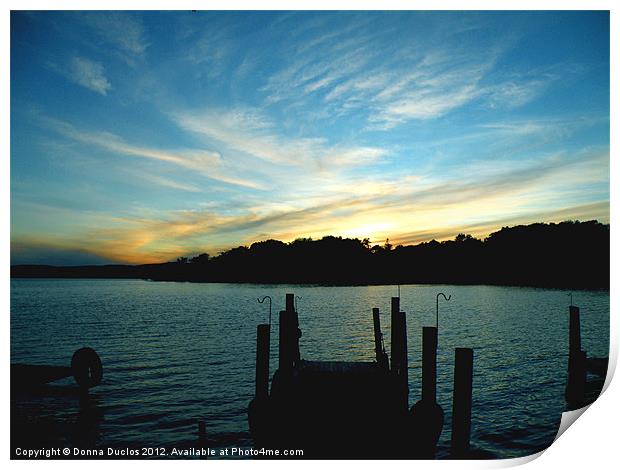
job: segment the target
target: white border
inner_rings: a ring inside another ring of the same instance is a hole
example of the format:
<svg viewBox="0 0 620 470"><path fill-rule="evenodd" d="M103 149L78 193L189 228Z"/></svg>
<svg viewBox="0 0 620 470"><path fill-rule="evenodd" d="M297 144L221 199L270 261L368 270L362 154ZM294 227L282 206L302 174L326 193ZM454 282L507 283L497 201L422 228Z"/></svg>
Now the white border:
<svg viewBox="0 0 620 470"><path fill-rule="evenodd" d="M2 4L2 43L0 89L4 118L0 127L0 134L4 149L2 156L3 179L1 207L5 224L1 234L3 250L0 255L0 268L5 275L1 291L4 320L2 331L5 359L2 365L2 377L9 376L10 338L9 292L10 238L9 216L10 200L9 144L10 62L10 10L86 10L90 9L169 10L197 9L224 10L229 9L254 10L409 10L610 10L611 36L611 130L617 121L618 54L620 53L617 14L613 9L617 2L597 0L566 0L562 1L542 0L500 1L478 0L469 1L419 0L356 0L301 0L293 1L263 0L254 2L230 0L218 0L205 2L178 0L173 2L158 0L149 1L121 0L96 1L58 0L53 2L38 0L5 0ZM486 461L394 461L381 463L390 467L415 468L469 468L476 469L509 467L531 462L527 468L546 468L550 466L565 468L609 468L611 463L617 460L615 453L617 427L619 423L620 386L615 382L609 383L611 372L606 383L607 391L580 417L578 426L573 426L547 450L536 455L517 459ZM247 461L176 461L132 461L127 464L133 466L161 467L171 465L217 465L236 466L247 465ZM9 432L9 391L5 384L2 391L3 419L1 431L4 458L8 460L10 455ZM615 370L618 354L618 308L611 298L610 369ZM313 461L253 461L249 466L263 468L287 468L293 465L302 468L312 468L318 464ZM611 286L616 286L618 277L618 237L612 224ZM618 182L617 136L611 131L610 152L611 182ZM85 461L37 461L46 466L68 468L84 467ZM610 190L611 219L616 220L617 192L612 184ZM90 468L105 468L118 463L91 460L86 463ZM357 461L354 466L369 467L379 465L378 461ZM20 467L33 465L28 461L11 461L10 465Z"/></svg>

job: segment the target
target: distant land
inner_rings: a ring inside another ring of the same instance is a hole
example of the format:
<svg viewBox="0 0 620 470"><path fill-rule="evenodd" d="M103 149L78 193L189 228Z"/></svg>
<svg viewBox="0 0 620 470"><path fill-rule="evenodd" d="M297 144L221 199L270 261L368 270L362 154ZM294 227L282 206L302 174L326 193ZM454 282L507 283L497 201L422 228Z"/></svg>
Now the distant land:
<svg viewBox="0 0 620 470"><path fill-rule="evenodd" d="M289 243L273 240L257 242L248 247L241 246L210 257L207 253L160 264L128 265L54 266L44 265L11 265L11 278L131 278L161 281L217 282L270 284L279 283L339 285L412 284L484 284L591 289L610 289L610 226L596 221L567 221L559 223L540 223L503 228L482 240L466 234L458 234L454 240L438 242L434 240L410 246L392 246L388 240L382 245L371 245L368 239L347 238L327 236L319 240L301 238Z"/></svg>

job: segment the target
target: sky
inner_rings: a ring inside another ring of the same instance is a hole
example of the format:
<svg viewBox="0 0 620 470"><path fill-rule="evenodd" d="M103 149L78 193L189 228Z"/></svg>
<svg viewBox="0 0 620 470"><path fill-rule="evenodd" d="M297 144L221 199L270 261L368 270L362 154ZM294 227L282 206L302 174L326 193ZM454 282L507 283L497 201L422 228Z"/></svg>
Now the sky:
<svg viewBox="0 0 620 470"><path fill-rule="evenodd" d="M369 238L373 243L414 244L425 241L451 239L461 232L483 237L503 226L569 220L609 220L609 13L604 11L408 12L190 12L13 12L11 16L11 263L78 264L163 262L204 252L214 255L229 248L271 238L288 241L301 237L335 236Z"/></svg>

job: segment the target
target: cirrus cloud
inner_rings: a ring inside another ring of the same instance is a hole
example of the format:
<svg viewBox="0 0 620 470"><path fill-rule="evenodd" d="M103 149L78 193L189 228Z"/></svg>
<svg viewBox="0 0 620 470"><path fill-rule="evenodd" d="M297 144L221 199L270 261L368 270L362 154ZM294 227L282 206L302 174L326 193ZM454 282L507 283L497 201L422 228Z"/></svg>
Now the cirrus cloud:
<svg viewBox="0 0 620 470"><path fill-rule="evenodd" d="M104 68L102 64L82 57L74 57L70 62L67 77L77 84L105 96L112 87L104 72Z"/></svg>

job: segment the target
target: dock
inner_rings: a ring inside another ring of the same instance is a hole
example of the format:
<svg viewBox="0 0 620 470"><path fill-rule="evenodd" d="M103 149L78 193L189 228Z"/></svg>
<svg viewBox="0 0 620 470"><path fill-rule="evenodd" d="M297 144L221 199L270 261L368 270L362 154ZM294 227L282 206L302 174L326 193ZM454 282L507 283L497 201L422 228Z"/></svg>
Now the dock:
<svg viewBox="0 0 620 470"><path fill-rule="evenodd" d="M568 410L575 410L588 405L595 401L602 391L608 370L608 357L601 358L587 357L587 352L582 350L581 343L581 327L580 308L572 305L569 308L569 349L567 383L565 390L565 397Z"/></svg>
<svg viewBox="0 0 620 470"><path fill-rule="evenodd" d="M286 308L279 313L278 352L278 366L269 385L269 354L270 324L260 324L257 329L256 385L255 397L248 407L248 417L255 448L288 449L304 449L304 458L379 458L384 459L433 458L443 426L443 411L436 401L436 371L437 327L424 328L423 382L422 399L409 410L408 370L406 314L400 310L400 297L391 298L391 358L384 349L379 309L372 308L375 344L375 362L317 361L302 359L299 347L301 332L293 294L286 294ZM456 418L452 428L452 454L456 457L470 453L471 406L473 363L473 349L457 348L456 356L454 414Z"/></svg>
<svg viewBox="0 0 620 470"><path fill-rule="evenodd" d="M38 387L69 377L73 377L80 390L85 391L97 385L101 382L103 375L103 369L101 360L95 350L86 346L75 351L72 357L70 366L66 366L23 364L19 363L11 364L10 372L11 386L11 391L26 390Z"/></svg>
<svg viewBox="0 0 620 470"><path fill-rule="evenodd" d="M319 459L349 459L370 458L393 459L435 459L437 444L442 433L450 432L450 459L495 458L490 452L470 446L473 395L474 351L470 348L455 348L451 430L444 430L444 411L437 402L437 366L438 326L422 328L422 372L421 399L409 409L407 333L406 314L400 310L400 297L391 298L391 358L385 351L379 308L372 308L374 332L375 362L315 361L302 358L298 342L302 334L293 294L286 294L286 307L279 314L278 349L278 368L273 375L270 389L269 370L271 323L257 326L256 391L248 409L249 425L255 448L286 449L304 449L304 458ZM579 308L571 305L569 311L568 368L565 396L567 409L576 409L592 403L601 392L607 371L608 358L589 358L581 348Z"/></svg>

